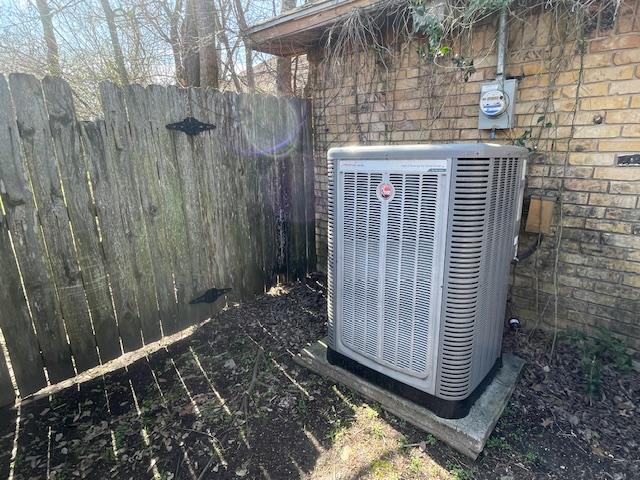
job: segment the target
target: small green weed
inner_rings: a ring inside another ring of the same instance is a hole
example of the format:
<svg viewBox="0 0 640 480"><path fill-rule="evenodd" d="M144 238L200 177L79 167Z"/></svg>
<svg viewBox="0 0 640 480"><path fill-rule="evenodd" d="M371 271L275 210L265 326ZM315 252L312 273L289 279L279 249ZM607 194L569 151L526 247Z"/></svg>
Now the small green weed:
<svg viewBox="0 0 640 480"><path fill-rule="evenodd" d="M343 424L341 420L338 418L333 425L333 427L327 433L325 437L333 443L337 442L344 437L347 431L347 426Z"/></svg>
<svg viewBox="0 0 640 480"><path fill-rule="evenodd" d="M125 447L125 440L130 427L123 423L118 426L114 432L115 441L116 449L119 450Z"/></svg>
<svg viewBox="0 0 640 480"><path fill-rule="evenodd" d="M438 441L436 437L435 436L431 434L427 434L427 435L424 440L427 446L432 446L436 445Z"/></svg>
<svg viewBox="0 0 640 480"><path fill-rule="evenodd" d="M394 468L393 464L389 460L383 459L375 459L371 464L371 472L374 478L382 480L388 480L397 478L397 474L394 473Z"/></svg>
<svg viewBox="0 0 640 480"><path fill-rule="evenodd" d="M502 437L491 436L486 443L486 447L490 449L511 450L510 444Z"/></svg>
<svg viewBox="0 0 640 480"><path fill-rule="evenodd" d="M373 434L377 439L381 440L385 437L384 430L382 426L378 424L374 424L372 428L372 432Z"/></svg>
<svg viewBox="0 0 640 480"><path fill-rule="evenodd" d="M456 465L448 461L446 468L451 474L454 480L473 480L473 475L471 470L460 465Z"/></svg>
<svg viewBox="0 0 640 480"><path fill-rule="evenodd" d="M527 452L525 456L525 460L530 463L532 463L536 461L538 457L537 456L534 452Z"/></svg>
<svg viewBox="0 0 640 480"><path fill-rule="evenodd" d="M376 405L371 406L367 404L364 404L363 407L364 413L367 418L372 419L379 417L380 413L380 408Z"/></svg>
<svg viewBox="0 0 640 480"><path fill-rule="evenodd" d="M605 366L610 366L621 374L627 373L631 368L631 357L627 352L624 344L616 338L606 329L602 327L597 327L597 336L589 337L582 332L572 331L567 334L567 338L575 344L579 350L581 370L585 378L586 384L585 386L586 394L590 397L600 391L602 385L603 375L603 370Z"/></svg>
<svg viewBox="0 0 640 480"><path fill-rule="evenodd" d="M409 468L410 472L414 474L418 474L421 473L424 467L424 463L423 463L422 459L416 456L413 456L410 461Z"/></svg>
<svg viewBox="0 0 640 480"><path fill-rule="evenodd" d="M297 411L300 415L304 415L307 413L308 409L306 401L303 397L300 397L297 401L296 405L296 409Z"/></svg>

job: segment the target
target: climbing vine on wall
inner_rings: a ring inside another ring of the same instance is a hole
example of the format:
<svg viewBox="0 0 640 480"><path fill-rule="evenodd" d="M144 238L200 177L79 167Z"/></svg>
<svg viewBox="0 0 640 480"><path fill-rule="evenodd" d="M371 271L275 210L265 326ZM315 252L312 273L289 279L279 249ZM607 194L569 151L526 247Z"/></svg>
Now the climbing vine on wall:
<svg viewBox="0 0 640 480"><path fill-rule="evenodd" d="M593 35L613 27L621 0L444 0L435 2L424 0L387 0L374 10L355 10L328 32L316 71L316 77L322 79L316 104L316 115L326 122L326 146L348 142L369 143L391 143L397 141L460 141L448 122L468 115L456 100L470 89L465 89L466 82L489 79L485 76L474 76L475 70L496 64L485 61L496 51L495 27L498 10L507 9L510 26L516 39L531 20L547 23L546 37L531 39L534 44L520 47L534 51L534 57L518 61L539 63L539 72L527 75L540 78L538 86L543 95L530 102L531 110L519 116L518 127L500 133L500 139L541 153L532 158L532 163L550 161L558 172L556 187L543 189L545 194L558 197L558 212L554 235L534 258L537 294L535 310L539 319L550 313L556 324L558 316L558 268L562 239L564 183L561 179L568 175L568 160L575 129L575 120L580 93L586 41ZM408 102L423 115L409 138L405 134L395 135L396 131L409 130L403 112ZM538 265L546 265L552 272L552 296L538 292ZM571 87L557 85L560 73L578 70L578 76ZM411 85L405 75L408 69L417 81ZM511 55L520 55L511 45L508 49Z"/></svg>

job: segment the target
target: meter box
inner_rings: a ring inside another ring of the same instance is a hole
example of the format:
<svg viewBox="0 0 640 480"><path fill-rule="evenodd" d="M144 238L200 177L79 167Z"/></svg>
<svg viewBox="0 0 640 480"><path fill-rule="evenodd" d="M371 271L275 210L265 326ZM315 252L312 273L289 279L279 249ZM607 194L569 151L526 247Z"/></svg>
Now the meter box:
<svg viewBox="0 0 640 480"><path fill-rule="evenodd" d="M499 79L483 85L480 94L480 107L478 128L482 130L503 129L513 128L514 123L514 111L517 88L517 79L511 79L505 80Z"/></svg>

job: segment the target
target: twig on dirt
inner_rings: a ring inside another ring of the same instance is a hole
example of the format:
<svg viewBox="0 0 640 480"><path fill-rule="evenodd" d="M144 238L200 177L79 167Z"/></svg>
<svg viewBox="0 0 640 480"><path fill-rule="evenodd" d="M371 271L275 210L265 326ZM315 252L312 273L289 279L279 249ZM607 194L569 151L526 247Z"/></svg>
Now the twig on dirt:
<svg viewBox="0 0 640 480"><path fill-rule="evenodd" d="M425 444L424 440L423 442L411 443L407 444L403 444L402 447L403 449L416 447L420 447L424 445Z"/></svg>
<svg viewBox="0 0 640 480"><path fill-rule="evenodd" d="M256 384L259 370L260 363L264 355L264 350L262 346L258 344L258 349L255 360L252 373L252 377L250 382L244 394L242 402L242 410L244 413L246 421L248 418L248 400Z"/></svg>
<svg viewBox="0 0 640 480"><path fill-rule="evenodd" d="M205 436L209 437L217 441L218 440L217 437L207 432L206 432L199 430L192 429L181 427L177 427L180 428L182 430L190 432L199 434Z"/></svg>
<svg viewBox="0 0 640 480"><path fill-rule="evenodd" d="M208 462L203 469L198 477L198 479L196 480L202 480L204 477L204 475L214 461L214 456L211 456Z"/></svg>
<svg viewBox="0 0 640 480"><path fill-rule="evenodd" d="M178 478L178 474L181 466L182 460L182 455L179 455L178 457L178 461L176 467L174 475L174 478L176 479Z"/></svg>

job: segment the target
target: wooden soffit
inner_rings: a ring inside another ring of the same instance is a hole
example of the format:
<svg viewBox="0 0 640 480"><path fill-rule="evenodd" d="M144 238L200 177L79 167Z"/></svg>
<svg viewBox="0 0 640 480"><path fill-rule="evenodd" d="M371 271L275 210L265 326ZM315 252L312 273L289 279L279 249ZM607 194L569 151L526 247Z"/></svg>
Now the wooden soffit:
<svg viewBox="0 0 640 480"><path fill-rule="evenodd" d="M316 44L330 27L344 18L355 9L369 9L380 8L381 0L324 0L316 2L309 3L253 26L248 31L248 36L250 40L252 49L263 52L281 56L290 56L303 54Z"/></svg>

